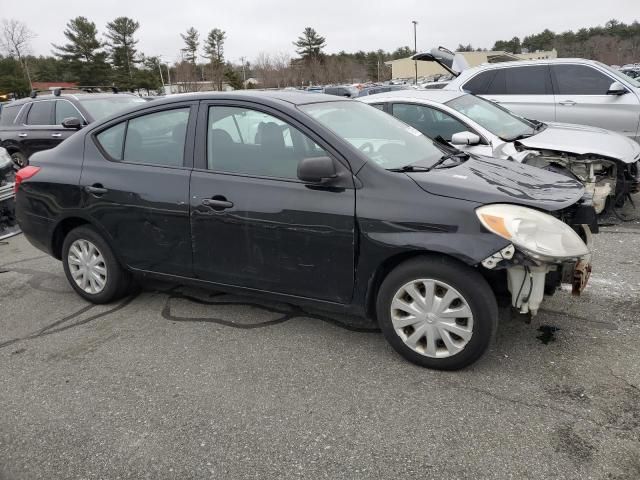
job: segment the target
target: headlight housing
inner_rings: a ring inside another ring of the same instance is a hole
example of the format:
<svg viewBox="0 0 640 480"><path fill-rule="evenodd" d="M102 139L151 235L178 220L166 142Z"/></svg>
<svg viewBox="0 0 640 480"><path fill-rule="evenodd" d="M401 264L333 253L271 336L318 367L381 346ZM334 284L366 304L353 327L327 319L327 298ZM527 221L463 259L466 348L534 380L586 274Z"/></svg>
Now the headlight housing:
<svg viewBox="0 0 640 480"><path fill-rule="evenodd" d="M566 224L550 215L530 208L508 204L493 204L480 207L476 209L476 213L483 226L493 233L502 237L511 242L517 247L534 258L541 260L559 260L582 257L590 253L587 246L574 230Z"/></svg>

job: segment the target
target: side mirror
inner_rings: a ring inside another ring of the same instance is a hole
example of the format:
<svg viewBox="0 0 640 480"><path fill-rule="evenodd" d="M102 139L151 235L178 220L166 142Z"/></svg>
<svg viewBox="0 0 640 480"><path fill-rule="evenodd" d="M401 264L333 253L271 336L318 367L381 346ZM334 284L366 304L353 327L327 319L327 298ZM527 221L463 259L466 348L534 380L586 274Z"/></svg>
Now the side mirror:
<svg viewBox="0 0 640 480"><path fill-rule="evenodd" d="M62 122L62 126L65 128L74 129L78 130L82 128L82 123L78 118L74 117L68 117L70 118L65 118Z"/></svg>
<svg viewBox="0 0 640 480"><path fill-rule="evenodd" d="M624 85L619 82L615 81L610 86L607 92L607 95L622 95L628 93L628 91Z"/></svg>
<svg viewBox="0 0 640 480"><path fill-rule="evenodd" d="M337 177L336 167L332 158L326 156L321 157L313 157L302 159L298 165L297 175L300 180L311 183L322 183Z"/></svg>
<svg viewBox="0 0 640 480"><path fill-rule="evenodd" d="M450 143L454 145L475 145L479 144L481 140L478 135L467 131L455 133L453 133Z"/></svg>

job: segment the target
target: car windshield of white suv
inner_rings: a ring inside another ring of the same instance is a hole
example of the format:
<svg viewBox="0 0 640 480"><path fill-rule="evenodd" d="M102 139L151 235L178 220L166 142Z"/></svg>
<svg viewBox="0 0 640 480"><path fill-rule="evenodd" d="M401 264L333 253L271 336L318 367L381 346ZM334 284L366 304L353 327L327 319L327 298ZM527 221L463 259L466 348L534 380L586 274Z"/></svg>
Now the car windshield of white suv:
<svg viewBox="0 0 640 480"><path fill-rule="evenodd" d="M93 97L89 96L78 98L83 107L88 111L95 121L96 121L126 109L137 105L147 103L142 98L131 95L115 95L108 97Z"/></svg>
<svg viewBox="0 0 640 480"><path fill-rule="evenodd" d="M357 148L369 159L385 169L394 170L409 166L423 167L430 168L444 156L444 151L435 146L433 141L414 128L404 123L392 116L364 103L352 101L338 101L303 105L298 108L353 146Z"/></svg>
<svg viewBox="0 0 640 480"><path fill-rule="evenodd" d="M537 126L532 123L514 115L507 110L491 102L476 96L466 94L444 103L445 104L477 123L487 130L505 141L513 141L535 135L543 125Z"/></svg>
<svg viewBox="0 0 640 480"><path fill-rule="evenodd" d="M630 84L636 88L640 88L640 81L629 76L618 70L612 68L607 65L600 62L596 62L599 66L607 70L608 72L622 80Z"/></svg>

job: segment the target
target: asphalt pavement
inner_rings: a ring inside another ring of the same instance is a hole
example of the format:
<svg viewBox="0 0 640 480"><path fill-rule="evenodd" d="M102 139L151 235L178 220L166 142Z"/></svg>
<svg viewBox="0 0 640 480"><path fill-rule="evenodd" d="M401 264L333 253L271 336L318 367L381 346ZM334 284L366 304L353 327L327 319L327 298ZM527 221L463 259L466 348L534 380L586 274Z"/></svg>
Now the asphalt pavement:
<svg viewBox="0 0 640 480"><path fill-rule="evenodd" d="M30 246L22 235L0 245L0 479L272 479L305 478L356 479L437 478L460 479L640 479L640 210L625 212L636 220L616 222L595 236L594 272L587 290L578 298L565 289L546 299L541 312L530 325L505 315L500 324L497 340L484 360L460 372L434 372L407 363L390 348L376 328L363 320L180 286L157 284L112 305L96 306L86 303L69 288L60 263Z"/></svg>

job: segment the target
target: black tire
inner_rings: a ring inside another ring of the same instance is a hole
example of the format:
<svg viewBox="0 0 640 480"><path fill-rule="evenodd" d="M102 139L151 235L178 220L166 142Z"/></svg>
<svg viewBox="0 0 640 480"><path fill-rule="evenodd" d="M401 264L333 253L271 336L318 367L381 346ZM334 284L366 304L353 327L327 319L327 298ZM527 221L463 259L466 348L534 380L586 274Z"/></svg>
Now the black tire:
<svg viewBox="0 0 640 480"><path fill-rule="evenodd" d="M22 152L16 151L10 154L15 166L19 169L26 167L28 164L28 159Z"/></svg>
<svg viewBox="0 0 640 480"><path fill-rule="evenodd" d="M409 260L399 265L387 275L380 287L376 301L376 310L378 322L386 339L398 353L411 362L424 367L442 370L455 370L463 368L477 361L487 350L495 337L498 320L498 309L495 296L486 280L474 269L456 261L445 257L429 257L425 256ZM391 318L391 305L394 297L405 284L417 279L427 279L445 283L457 291L468 305L472 315L471 337L461 351L444 358L435 358L414 350L406 344L394 327Z"/></svg>
<svg viewBox="0 0 640 480"><path fill-rule="evenodd" d="M66 277L73 289L82 297L90 302L97 304L109 303L122 297L128 293L131 285L131 274L120 265L108 244L98 232L92 227L87 225L83 225L74 229L68 233L64 240L62 250L62 261ZM84 240L92 243L99 251L103 259L103 263L107 273L105 285L99 293L91 293L84 290L77 284L72 275L69 260L69 251L72 245L79 240Z"/></svg>

